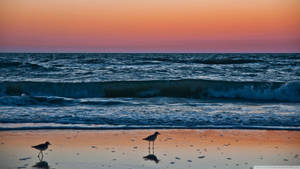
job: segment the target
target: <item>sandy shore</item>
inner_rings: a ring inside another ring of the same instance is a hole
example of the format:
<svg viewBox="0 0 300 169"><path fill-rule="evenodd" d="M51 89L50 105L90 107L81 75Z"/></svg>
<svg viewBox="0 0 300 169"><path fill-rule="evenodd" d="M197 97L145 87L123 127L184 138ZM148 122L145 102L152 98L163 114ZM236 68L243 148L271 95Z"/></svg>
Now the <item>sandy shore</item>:
<svg viewBox="0 0 300 169"><path fill-rule="evenodd" d="M154 130L112 130L102 131L96 130L92 131L68 130L42 130L38 131L0 131L0 169L21 168L48 168L67 169L106 168L122 169L151 168L176 168L180 169L189 168L216 168L241 169L250 168L256 165L300 165L300 131L294 131L251 130L158 130L161 134L155 143L154 152L151 146L149 153L148 143L142 140L142 138L154 132ZM30 146L45 142L48 141L52 144L44 154L44 158L40 161L37 155L39 153Z"/></svg>

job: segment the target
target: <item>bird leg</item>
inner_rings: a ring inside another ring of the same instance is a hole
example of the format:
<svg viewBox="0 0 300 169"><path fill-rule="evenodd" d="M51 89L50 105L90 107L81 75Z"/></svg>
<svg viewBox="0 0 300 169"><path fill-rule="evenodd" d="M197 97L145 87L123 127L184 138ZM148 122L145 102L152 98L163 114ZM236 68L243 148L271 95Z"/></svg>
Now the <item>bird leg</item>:
<svg viewBox="0 0 300 169"><path fill-rule="evenodd" d="M150 155L150 140L149 143L148 148L148 152Z"/></svg>
<svg viewBox="0 0 300 169"><path fill-rule="evenodd" d="M42 154L41 152L42 156L40 160L41 162L43 159L43 152Z"/></svg>
<svg viewBox="0 0 300 169"><path fill-rule="evenodd" d="M42 156L40 157L39 155L38 157L41 162L43 159L43 154L41 152ZM40 153L39 152L39 154L40 154Z"/></svg>
<svg viewBox="0 0 300 169"><path fill-rule="evenodd" d="M153 144L152 151L154 155L154 141Z"/></svg>

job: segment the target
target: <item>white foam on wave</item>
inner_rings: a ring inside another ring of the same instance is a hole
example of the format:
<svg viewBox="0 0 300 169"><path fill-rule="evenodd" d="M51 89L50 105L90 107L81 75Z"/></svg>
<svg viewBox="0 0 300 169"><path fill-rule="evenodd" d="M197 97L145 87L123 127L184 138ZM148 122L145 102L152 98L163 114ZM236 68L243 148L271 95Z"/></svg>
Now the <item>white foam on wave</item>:
<svg viewBox="0 0 300 169"><path fill-rule="evenodd" d="M256 87L252 85L245 85L244 87L240 88L232 88L225 90L208 89L208 93L209 95L217 98L233 98L237 99L239 98L257 100L268 100L289 101L293 101L297 102L300 101L300 81L292 81L294 82L289 82L284 84L278 88L272 88L271 86L267 87L266 86L262 87Z"/></svg>

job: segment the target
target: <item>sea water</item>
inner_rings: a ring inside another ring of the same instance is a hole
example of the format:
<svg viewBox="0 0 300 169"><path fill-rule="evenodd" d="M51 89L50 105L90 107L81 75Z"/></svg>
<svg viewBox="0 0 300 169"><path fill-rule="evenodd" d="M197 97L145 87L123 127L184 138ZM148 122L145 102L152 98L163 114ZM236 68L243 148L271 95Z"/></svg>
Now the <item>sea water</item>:
<svg viewBox="0 0 300 169"><path fill-rule="evenodd" d="M124 53L6 53L0 53L0 130L19 129L94 129L189 128L223 128L300 129L300 54L272 54L264 53L258 54L220 53L216 54L162 53L132 54Z"/></svg>

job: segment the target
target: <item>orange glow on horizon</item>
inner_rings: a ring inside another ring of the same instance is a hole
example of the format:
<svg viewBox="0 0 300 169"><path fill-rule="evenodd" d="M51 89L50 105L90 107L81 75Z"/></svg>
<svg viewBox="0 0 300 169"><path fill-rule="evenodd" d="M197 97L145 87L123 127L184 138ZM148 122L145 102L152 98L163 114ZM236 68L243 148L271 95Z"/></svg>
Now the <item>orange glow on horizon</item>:
<svg viewBox="0 0 300 169"><path fill-rule="evenodd" d="M296 0L222 0L193 0L189 1L175 0L154 1L140 0L91 0L87 1L79 0L1 0L0 5L0 51L64 51L131 52L158 52L162 51L203 52L211 51L216 52L236 51L240 52L251 51L255 52L266 51L289 51L293 52L300 51L300 19L299 15L300 7L300 1Z"/></svg>

